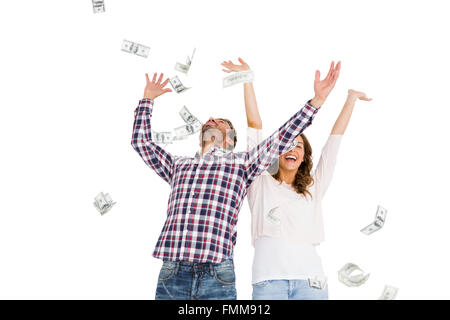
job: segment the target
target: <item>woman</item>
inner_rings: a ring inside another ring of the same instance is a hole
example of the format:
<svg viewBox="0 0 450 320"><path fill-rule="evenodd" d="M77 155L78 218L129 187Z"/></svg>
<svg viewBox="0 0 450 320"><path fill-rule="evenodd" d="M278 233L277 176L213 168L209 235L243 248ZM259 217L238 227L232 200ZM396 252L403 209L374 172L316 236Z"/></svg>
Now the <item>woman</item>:
<svg viewBox="0 0 450 320"><path fill-rule="evenodd" d="M364 93L349 89L347 99L324 147L316 169L312 173L312 149L305 135L298 136L296 147L279 157L278 170L272 175L266 172L254 180L248 191L249 204L252 214L252 241L255 248L252 277L253 291L253 299L290 299L295 300L328 299L328 286L324 283L322 287L310 286L309 278L325 279L320 257L316 253L315 246L323 241L323 227L321 201L331 181L341 140L349 122L356 100L370 101ZM251 83L245 83L244 87L245 103L248 126L248 149L252 148L262 141L262 122L259 115L253 88ZM239 58L240 65L235 65L230 61L221 63L226 68L225 72L235 72L251 69L244 61ZM315 94L321 87L320 75L317 71L314 86ZM339 71L340 62L336 67Z"/></svg>

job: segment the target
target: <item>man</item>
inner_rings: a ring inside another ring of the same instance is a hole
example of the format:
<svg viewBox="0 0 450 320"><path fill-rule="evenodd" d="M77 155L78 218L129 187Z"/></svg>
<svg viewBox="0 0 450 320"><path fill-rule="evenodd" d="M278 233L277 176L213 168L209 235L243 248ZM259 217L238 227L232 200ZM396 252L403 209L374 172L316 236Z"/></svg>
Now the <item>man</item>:
<svg viewBox="0 0 450 320"><path fill-rule="evenodd" d="M163 73L157 78L156 72L151 82L146 73L146 85L143 98L136 109L131 144L145 162L149 166L171 186L166 220L152 256L164 260L159 276L155 299L236 299L235 276L232 255L236 239L236 226L239 212L248 188L254 179L269 167L273 161L293 147L296 137L312 123L313 118L333 88L340 70L331 66L328 76L315 87L315 97L311 100L272 135L249 152L232 153L237 137L228 135L233 129L232 123L225 119L211 117L201 128L201 150L193 157L174 157L151 140L151 116L155 98L172 90L165 87L170 79L162 81Z"/></svg>

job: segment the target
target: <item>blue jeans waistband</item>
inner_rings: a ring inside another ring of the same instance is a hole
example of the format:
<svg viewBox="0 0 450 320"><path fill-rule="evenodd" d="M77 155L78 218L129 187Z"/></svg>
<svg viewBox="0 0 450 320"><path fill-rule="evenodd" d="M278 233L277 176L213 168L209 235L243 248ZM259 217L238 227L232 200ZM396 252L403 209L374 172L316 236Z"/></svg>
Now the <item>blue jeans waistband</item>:
<svg viewBox="0 0 450 320"><path fill-rule="evenodd" d="M207 262L203 263L196 263L185 261L164 261L162 267L164 268L180 270L185 271L203 271L201 270L208 271L214 269L219 270L225 268L234 267L233 259L228 259L224 261L219 263L211 263Z"/></svg>

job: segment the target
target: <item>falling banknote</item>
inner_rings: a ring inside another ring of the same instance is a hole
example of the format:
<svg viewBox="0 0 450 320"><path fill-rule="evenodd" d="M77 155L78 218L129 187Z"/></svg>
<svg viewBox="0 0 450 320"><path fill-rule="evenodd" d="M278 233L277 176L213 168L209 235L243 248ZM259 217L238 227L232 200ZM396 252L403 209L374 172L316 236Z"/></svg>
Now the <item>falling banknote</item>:
<svg viewBox="0 0 450 320"><path fill-rule="evenodd" d="M100 13L105 12L104 0L92 0L93 7L94 13Z"/></svg>
<svg viewBox="0 0 450 320"><path fill-rule="evenodd" d="M192 124L195 122L200 122L196 117L192 115L192 113L188 110L186 106L183 106L179 113L182 118L186 123L187 124Z"/></svg>
<svg viewBox="0 0 450 320"><path fill-rule="evenodd" d="M224 78L223 79L223 88L229 87L236 84L241 83L248 82L252 82L254 79L254 74L252 70L247 70L245 71L237 72L230 75Z"/></svg>
<svg viewBox="0 0 450 320"><path fill-rule="evenodd" d="M397 294L398 290L398 288L386 285L381 296L378 300L394 300Z"/></svg>
<svg viewBox="0 0 450 320"><path fill-rule="evenodd" d="M124 40L122 46L122 51L123 51L147 58L149 54L150 50L150 48L146 46L126 40Z"/></svg>
<svg viewBox="0 0 450 320"><path fill-rule="evenodd" d="M163 132L158 132L152 131L152 141L158 144L169 144L174 141L186 139L189 136L200 131L202 126L202 123L188 110L186 106L183 106L179 113L185 123L185 125L176 128L171 131Z"/></svg>
<svg viewBox="0 0 450 320"><path fill-rule="evenodd" d="M183 85L179 79L178 76L176 76L168 80L173 88L177 93L181 93L185 91L190 88L183 86Z"/></svg>
<svg viewBox="0 0 450 320"><path fill-rule="evenodd" d="M325 288L327 280L326 277L316 276L312 278L308 278L309 287L319 289L321 290Z"/></svg>
<svg viewBox="0 0 450 320"><path fill-rule="evenodd" d="M354 287L359 286L366 282L369 277L370 274L364 274L362 270L356 265L352 263L348 263L342 267L338 272L338 279L344 284L350 287ZM352 272L356 271L357 269L363 273L351 276Z"/></svg>
<svg viewBox="0 0 450 320"><path fill-rule="evenodd" d="M187 124L182 126L181 126L174 129L174 136L175 134L174 140L181 140L185 139L189 136L195 133L194 128L192 125Z"/></svg>
<svg viewBox="0 0 450 320"><path fill-rule="evenodd" d="M364 228L360 230L363 234L369 235L379 230L383 227L384 224L386 219L387 211L386 209L379 205L378 206L377 211L375 217L374 222Z"/></svg>
<svg viewBox="0 0 450 320"><path fill-rule="evenodd" d="M195 53L195 47L191 57L188 56L186 60L186 64L184 64L177 62L175 66L175 70L176 70L183 73L187 74L189 70L192 63L193 58Z"/></svg>
<svg viewBox="0 0 450 320"><path fill-rule="evenodd" d="M179 113L183 120L184 120L186 124L192 126L193 131L192 134L197 132L200 131L201 127L202 127L202 123L188 110L186 106L183 106Z"/></svg>
<svg viewBox="0 0 450 320"><path fill-rule="evenodd" d="M104 194L105 193L101 192L95 197L95 202L93 203L94 205L101 214L102 215L108 212L116 202L113 202L109 194L108 193Z"/></svg>
<svg viewBox="0 0 450 320"><path fill-rule="evenodd" d="M167 144L172 143L174 139L173 134L172 132L156 132L152 131L152 139L155 143L160 144Z"/></svg>

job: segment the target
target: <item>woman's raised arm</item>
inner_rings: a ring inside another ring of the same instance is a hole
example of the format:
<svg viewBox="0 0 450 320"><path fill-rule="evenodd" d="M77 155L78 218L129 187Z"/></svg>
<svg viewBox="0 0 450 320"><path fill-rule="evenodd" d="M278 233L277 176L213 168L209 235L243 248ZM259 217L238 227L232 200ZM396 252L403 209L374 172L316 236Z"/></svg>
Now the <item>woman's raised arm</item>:
<svg viewBox="0 0 450 320"><path fill-rule="evenodd" d="M257 105L256 98L252 82L247 82L249 83L244 83L244 98L246 114L248 127L256 129L262 129L262 122ZM228 73L235 72L246 71L251 69L243 59L239 58L238 59L241 65L234 64L230 61L224 61L221 65L228 69L223 69L223 71Z"/></svg>
<svg viewBox="0 0 450 320"><path fill-rule="evenodd" d="M368 98L365 93L349 89L347 99L331 131L331 135L343 135L345 132L351 117L356 100L370 101L373 99Z"/></svg>

